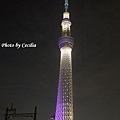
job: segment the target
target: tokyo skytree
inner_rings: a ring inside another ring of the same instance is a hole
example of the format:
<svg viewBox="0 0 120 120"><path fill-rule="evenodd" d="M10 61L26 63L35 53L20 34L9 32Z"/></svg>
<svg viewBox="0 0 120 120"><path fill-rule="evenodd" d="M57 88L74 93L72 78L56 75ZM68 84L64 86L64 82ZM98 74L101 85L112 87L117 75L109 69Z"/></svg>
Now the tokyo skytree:
<svg viewBox="0 0 120 120"><path fill-rule="evenodd" d="M64 3L65 8L65 12L63 14L63 19L61 24L62 28L62 35L59 39L58 44L59 47L61 52L60 63L59 80L58 88L57 101L56 105L55 120L73 120L73 98L72 81L72 59L71 54L74 43L74 39L71 36L71 30L70 28L71 24L70 17L70 13L68 11L68 0L65 0L65 5Z"/></svg>

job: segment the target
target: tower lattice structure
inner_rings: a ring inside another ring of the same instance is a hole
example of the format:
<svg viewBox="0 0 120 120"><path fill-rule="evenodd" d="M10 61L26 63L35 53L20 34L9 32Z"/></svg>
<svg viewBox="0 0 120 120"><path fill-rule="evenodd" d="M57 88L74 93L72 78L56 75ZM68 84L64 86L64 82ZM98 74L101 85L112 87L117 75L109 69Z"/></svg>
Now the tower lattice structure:
<svg viewBox="0 0 120 120"><path fill-rule="evenodd" d="M70 28L71 24L69 16L69 12L67 11L68 7L68 0L65 0L65 12L63 14L63 19L61 24L62 28L62 37L59 38L58 45L60 49L61 53L60 62L59 81L58 87L57 102L56 107L55 120L73 120L73 98L72 81L72 59L71 54L74 43L74 39L70 36L71 34Z"/></svg>

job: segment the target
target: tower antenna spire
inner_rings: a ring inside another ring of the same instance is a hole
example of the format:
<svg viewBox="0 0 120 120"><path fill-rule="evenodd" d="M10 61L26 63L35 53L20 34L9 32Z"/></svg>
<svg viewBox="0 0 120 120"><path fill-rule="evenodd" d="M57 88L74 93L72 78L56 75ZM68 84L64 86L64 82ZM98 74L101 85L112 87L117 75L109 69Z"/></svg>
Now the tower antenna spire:
<svg viewBox="0 0 120 120"><path fill-rule="evenodd" d="M68 5L68 0L65 0L65 5L64 3L65 8L65 12L69 11L68 10L68 7L69 3Z"/></svg>

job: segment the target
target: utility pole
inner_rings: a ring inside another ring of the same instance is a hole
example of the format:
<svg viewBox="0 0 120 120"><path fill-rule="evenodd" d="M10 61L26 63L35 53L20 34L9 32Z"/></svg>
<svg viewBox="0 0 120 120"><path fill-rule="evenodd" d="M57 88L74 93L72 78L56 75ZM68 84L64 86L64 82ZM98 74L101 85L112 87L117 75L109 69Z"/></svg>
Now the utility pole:
<svg viewBox="0 0 120 120"><path fill-rule="evenodd" d="M14 119L15 118L28 118L26 119L33 118L31 119L36 120L37 110L37 106L35 106L35 108L34 113L16 113L16 108L13 108L13 104L12 102L10 110L8 107L6 109L5 120L9 120L10 118Z"/></svg>

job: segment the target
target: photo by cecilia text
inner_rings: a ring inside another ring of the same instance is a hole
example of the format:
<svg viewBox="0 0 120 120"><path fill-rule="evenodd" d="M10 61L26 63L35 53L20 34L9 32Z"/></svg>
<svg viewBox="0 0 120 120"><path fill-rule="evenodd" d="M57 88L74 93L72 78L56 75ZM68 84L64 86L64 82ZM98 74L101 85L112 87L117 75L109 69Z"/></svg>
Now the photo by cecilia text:
<svg viewBox="0 0 120 120"><path fill-rule="evenodd" d="M13 43L3 42L2 44L1 42L1 47L4 48L16 48L17 49L24 48L22 49L27 48L36 48L38 46L36 44L32 42L30 43L17 43L19 42Z"/></svg>

